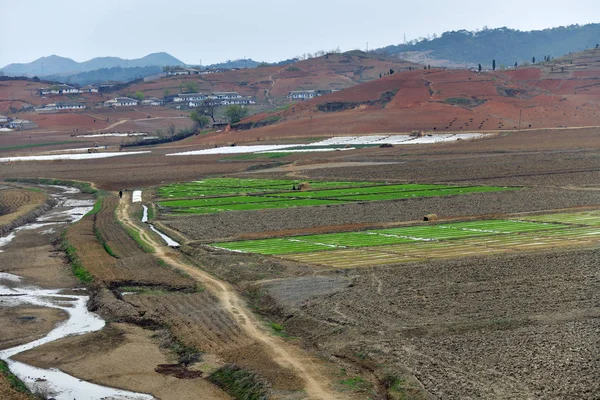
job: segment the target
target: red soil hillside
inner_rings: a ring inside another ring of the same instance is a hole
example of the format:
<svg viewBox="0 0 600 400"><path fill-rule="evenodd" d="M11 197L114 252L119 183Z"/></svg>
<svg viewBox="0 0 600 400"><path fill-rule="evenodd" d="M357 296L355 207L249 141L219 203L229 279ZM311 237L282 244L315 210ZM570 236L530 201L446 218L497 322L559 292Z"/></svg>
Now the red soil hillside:
<svg viewBox="0 0 600 400"><path fill-rule="evenodd" d="M418 65L400 60L392 60L357 51L340 54L331 54L298 62L283 66L275 66L244 69L206 75L179 76L167 77L134 85L128 88L127 93L141 91L147 96L162 97L166 89L171 94L181 93L187 91L186 87L191 81L195 84L200 92L210 93L216 91L236 91L242 95L255 96L259 104L269 102L282 102L290 90L339 90L379 78L379 74L383 74L391 69L398 71L406 70L410 67L420 68Z"/></svg>
<svg viewBox="0 0 600 400"><path fill-rule="evenodd" d="M39 106L51 103L71 101L83 103L87 104L91 106L115 96L108 95L104 96L97 93L91 93L68 95L52 95L42 96L38 95L38 89L45 87L52 86L46 83L26 81L27 80L8 80L4 81L0 81L0 113L5 115L13 111L19 111L23 106L28 105Z"/></svg>
<svg viewBox="0 0 600 400"><path fill-rule="evenodd" d="M269 126L234 133L232 139L236 140L293 136L318 136L332 134L358 134L396 132L409 132L416 129L439 132L512 130L518 128L520 117L522 128L577 126L600 126L600 50L594 49L535 66L513 70L478 73L465 70L421 69L399 73L292 106L285 110L270 114L257 114L243 121L242 126L268 118L279 122Z"/></svg>

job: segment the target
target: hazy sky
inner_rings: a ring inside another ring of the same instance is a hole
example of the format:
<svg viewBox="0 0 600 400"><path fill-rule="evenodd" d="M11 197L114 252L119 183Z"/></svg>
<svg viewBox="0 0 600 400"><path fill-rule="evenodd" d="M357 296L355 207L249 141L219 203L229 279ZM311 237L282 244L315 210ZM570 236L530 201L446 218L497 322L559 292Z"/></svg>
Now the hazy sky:
<svg viewBox="0 0 600 400"><path fill-rule="evenodd" d="M387 0L301 0L293 1L271 0L197 0L95 0L0 0L0 66L15 62L29 62L40 57L55 54L81 61L100 56L118 56L124 58L137 58L153 52L165 51L189 64L206 64L245 57L267 61L276 61L319 50L330 50L338 47L343 51L366 47L375 48L403 42L405 33L408 40L450 30L490 28L505 26L522 30L531 30L578 23L600 22L600 2L596 0L415 0L411 1Z"/></svg>

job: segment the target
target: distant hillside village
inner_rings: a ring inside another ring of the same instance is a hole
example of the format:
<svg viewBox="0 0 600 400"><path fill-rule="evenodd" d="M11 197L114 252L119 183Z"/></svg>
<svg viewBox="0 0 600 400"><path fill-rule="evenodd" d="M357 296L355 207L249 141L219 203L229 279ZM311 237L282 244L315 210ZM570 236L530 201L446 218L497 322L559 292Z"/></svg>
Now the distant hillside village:
<svg viewBox="0 0 600 400"><path fill-rule="evenodd" d="M144 98L117 97L103 102L87 103L75 101L57 101L34 108L39 112L55 112L77 110L82 110L87 108L110 107L155 106L164 106L172 103L177 108L185 107L192 108L211 106L215 107L235 105L247 106L256 104L255 98L251 96L244 96L232 91L233 92L214 92L210 94L202 93L182 93L171 96L167 96L163 99L154 97ZM117 82L107 82L102 84L79 87L63 84L58 84L38 89L37 94L43 97L50 96L62 96L71 97L75 95L89 93L93 94L106 92L123 83ZM332 92L332 90L299 90L290 92L285 98L289 101L305 101ZM219 69L212 70L201 70L189 68L169 68L166 73L170 75L182 75L223 72Z"/></svg>

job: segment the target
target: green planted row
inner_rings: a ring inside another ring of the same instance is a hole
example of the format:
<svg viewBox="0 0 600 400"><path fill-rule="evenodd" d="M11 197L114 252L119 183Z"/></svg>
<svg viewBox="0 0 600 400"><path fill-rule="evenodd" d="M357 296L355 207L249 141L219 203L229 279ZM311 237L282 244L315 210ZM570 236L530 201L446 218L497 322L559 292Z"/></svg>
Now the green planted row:
<svg viewBox="0 0 600 400"><path fill-rule="evenodd" d="M459 239L472 237L493 236L527 232L543 232L549 230L558 230L565 227L564 225L556 224L502 220L486 220L480 221L466 222L428 226L403 227L387 229L314 235L295 236L291 237L218 243L212 245L216 247L237 251L256 253L267 255L278 255L307 252L331 250L343 248L350 248L371 247L389 245Z"/></svg>

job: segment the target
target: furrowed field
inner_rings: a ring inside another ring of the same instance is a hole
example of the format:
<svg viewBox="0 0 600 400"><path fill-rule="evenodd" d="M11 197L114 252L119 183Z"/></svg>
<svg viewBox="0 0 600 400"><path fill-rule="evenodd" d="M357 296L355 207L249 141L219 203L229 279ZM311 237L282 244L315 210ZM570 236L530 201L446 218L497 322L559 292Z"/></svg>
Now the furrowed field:
<svg viewBox="0 0 600 400"><path fill-rule="evenodd" d="M157 194L161 199L176 198L176 200L160 200L157 204L169 211L177 213L206 214L228 211L254 210L341 204L347 202L395 200L425 197L433 197L512 190L516 188L481 186L468 186L464 187L430 184L404 184L398 185L370 182L311 181L306 183L290 180L273 180L217 178L183 184L175 184L159 188Z"/></svg>

